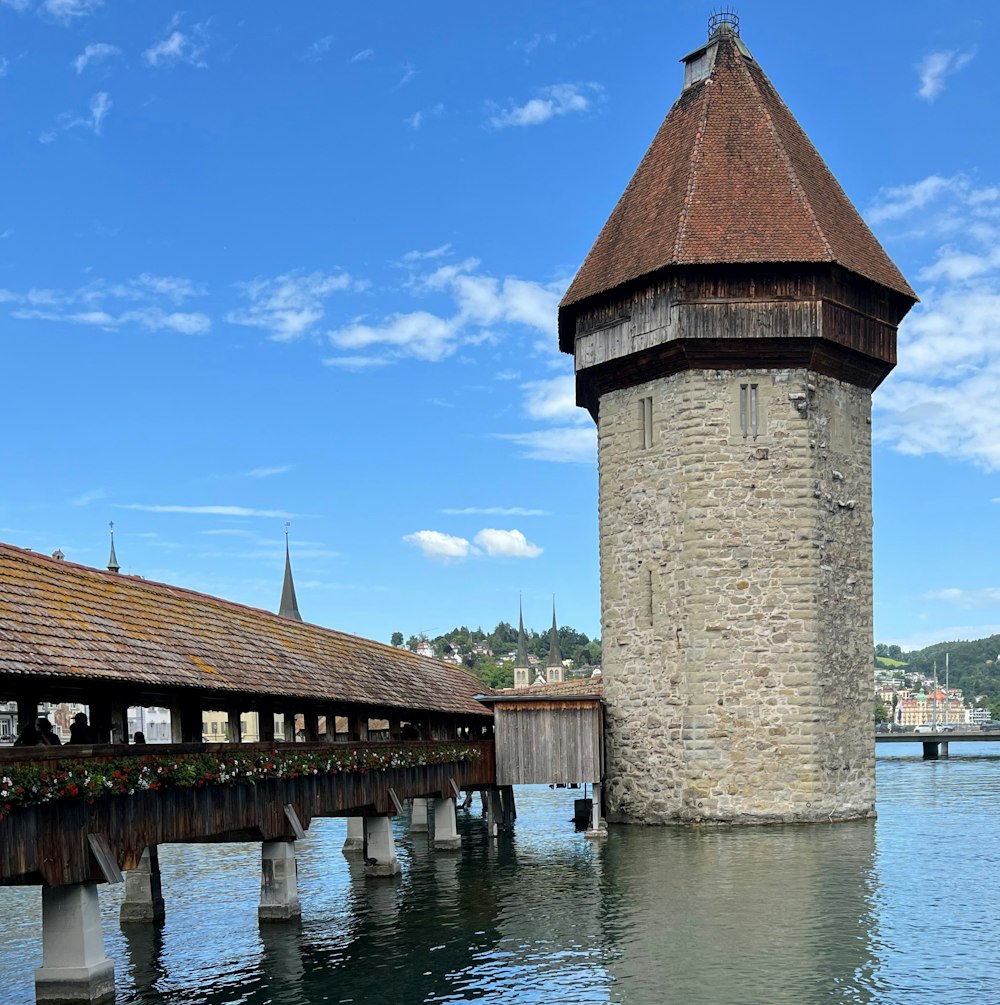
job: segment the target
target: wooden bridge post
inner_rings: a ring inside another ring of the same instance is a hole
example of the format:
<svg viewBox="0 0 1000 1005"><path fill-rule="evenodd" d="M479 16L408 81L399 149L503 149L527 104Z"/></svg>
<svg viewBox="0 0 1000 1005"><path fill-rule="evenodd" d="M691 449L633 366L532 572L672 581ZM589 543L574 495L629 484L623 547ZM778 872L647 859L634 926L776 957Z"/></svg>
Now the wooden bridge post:
<svg viewBox="0 0 1000 1005"><path fill-rule="evenodd" d="M283 741L287 743L294 743L296 739L295 721L296 717L294 712L285 711L283 714L282 725Z"/></svg>
<svg viewBox="0 0 1000 1005"><path fill-rule="evenodd" d="M42 966L35 970L36 1002L57 1002L63 1005L92 1005L114 1001L114 964L104 953L99 905L96 883L42 888Z"/></svg>
<svg viewBox="0 0 1000 1005"><path fill-rule="evenodd" d="M334 709L328 709L325 718L325 740L329 743L335 743L337 738L336 729L336 717Z"/></svg>
<svg viewBox="0 0 1000 1005"><path fill-rule="evenodd" d="M299 918L302 914L297 893L297 872L294 841L285 839L262 842L261 894L258 915L259 921L285 921Z"/></svg>
<svg viewBox="0 0 1000 1005"><path fill-rule="evenodd" d="M304 737L306 741L315 742L319 740L319 713L313 710L307 710L304 714Z"/></svg>
<svg viewBox="0 0 1000 1005"><path fill-rule="evenodd" d="M391 877L399 874L401 870L397 857L391 827L391 821L388 816L366 817L364 819L364 847L365 875L372 877Z"/></svg>
<svg viewBox="0 0 1000 1005"><path fill-rule="evenodd" d="M457 829L456 811L454 798L436 798L434 802L434 848L441 850L455 850L461 848L462 841Z"/></svg>
<svg viewBox="0 0 1000 1005"><path fill-rule="evenodd" d="M260 742L266 742L273 743L275 739L274 712L273 704L268 703L261 703L258 712L258 724L259 738Z"/></svg>
<svg viewBox="0 0 1000 1005"><path fill-rule="evenodd" d="M120 908L120 922L162 923L165 918L165 909L162 894L157 845L152 845L145 848L136 869L128 871L125 876L124 898Z"/></svg>
<svg viewBox="0 0 1000 1005"><path fill-rule="evenodd" d="M171 729L171 740L175 743L183 743L202 742L202 712L200 704L196 700L186 697L177 699L170 707Z"/></svg>
<svg viewBox="0 0 1000 1005"><path fill-rule="evenodd" d="M229 743L240 743L243 739L242 732L241 713L239 708L230 706L227 710L227 738Z"/></svg>

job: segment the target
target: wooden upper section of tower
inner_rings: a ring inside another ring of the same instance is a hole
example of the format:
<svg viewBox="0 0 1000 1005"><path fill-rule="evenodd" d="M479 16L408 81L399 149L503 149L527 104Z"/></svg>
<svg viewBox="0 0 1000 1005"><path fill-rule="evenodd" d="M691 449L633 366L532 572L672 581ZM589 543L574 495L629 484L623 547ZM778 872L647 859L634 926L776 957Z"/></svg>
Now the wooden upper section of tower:
<svg viewBox="0 0 1000 1005"><path fill-rule="evenodd" d="M863 220L731 25L722 23L704 46L684 58L684 86L559 306L559 334L562 351L573 352L577 319L595 306L621 297L637 287L653 285L672 275L719 266L801 267L815 275L841 269L886 290L897 322L916 300L915 294Z"/></svg>

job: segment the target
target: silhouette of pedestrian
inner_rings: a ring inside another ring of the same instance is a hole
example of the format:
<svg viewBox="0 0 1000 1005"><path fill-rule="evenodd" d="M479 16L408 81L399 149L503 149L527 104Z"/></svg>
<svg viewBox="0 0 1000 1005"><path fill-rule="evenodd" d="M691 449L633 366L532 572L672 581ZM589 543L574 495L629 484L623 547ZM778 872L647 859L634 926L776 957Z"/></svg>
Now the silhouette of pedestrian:
<svg viewBox="0 0 1000 1005"><path fill-rule="evenodd" d="M61 745L61 741L57 734L54 732L52 724L47 717L41 716L36 720L36 727L40 736L43 745Z"/></svg>
<svg viewBox="0 0 1000 1005"><path fill-rule="evenodd" d="M75 715L73 722L70 727L70 737L67 743L74 744L91 744L95 742L92 728L89 726L86 714L80 712Z"/></svg>

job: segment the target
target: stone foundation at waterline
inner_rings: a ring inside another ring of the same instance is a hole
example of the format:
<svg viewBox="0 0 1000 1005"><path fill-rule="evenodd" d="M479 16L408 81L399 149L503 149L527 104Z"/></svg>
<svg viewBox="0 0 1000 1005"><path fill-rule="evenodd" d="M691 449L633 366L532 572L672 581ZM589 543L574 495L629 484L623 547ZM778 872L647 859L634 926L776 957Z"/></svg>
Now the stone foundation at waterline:
<svg viewBox="0 0 1000 1005"><path fill-rule="evenodd" d="M610 821L657 824L677 822L761 823L859 818L874 814L874 749L872 731L872 556L870 391L801 369L688 371L601 395L598 413L604 682L607 705L607 808ZM747 397L754 390L752 418Z"/></svg>

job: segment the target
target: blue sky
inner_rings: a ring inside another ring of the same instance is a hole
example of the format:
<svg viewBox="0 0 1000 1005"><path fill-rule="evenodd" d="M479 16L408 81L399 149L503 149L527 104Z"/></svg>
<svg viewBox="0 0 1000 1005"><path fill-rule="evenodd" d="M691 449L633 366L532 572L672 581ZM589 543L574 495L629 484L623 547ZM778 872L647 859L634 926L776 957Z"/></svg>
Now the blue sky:
<svg viewBox="0 0 1000 1005"><path fill-rule="evenodd" d="M184 9L151 0L0 0L0 334L3 350L0 540L99 566L106 562L110 520L123 570L275 610L280 596L285 522L289 522L300 607L306 619L378 639L516 619L520 591L529 627L546 628L554 593L560 621L599 635L595 435L588 415L573 406L571 360L557 351L554 308L681 87L679 58L703 41L710 4L690 2L438 4L196 4ZM799 2L742 3L742 37L923 300L901 329L900 365L875 396L876 640L907 646L1000 631L1000 564L995 529L1000 498L1000 186L997 78L988 46L994 11L984 3L842 4L808 16Z"/></svg>

